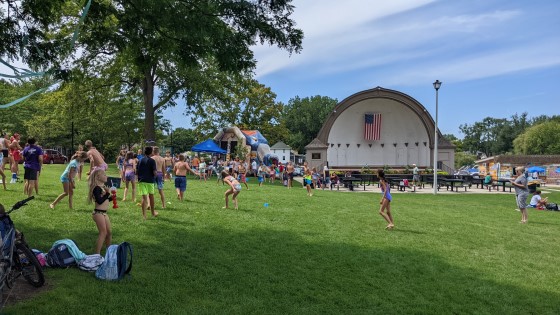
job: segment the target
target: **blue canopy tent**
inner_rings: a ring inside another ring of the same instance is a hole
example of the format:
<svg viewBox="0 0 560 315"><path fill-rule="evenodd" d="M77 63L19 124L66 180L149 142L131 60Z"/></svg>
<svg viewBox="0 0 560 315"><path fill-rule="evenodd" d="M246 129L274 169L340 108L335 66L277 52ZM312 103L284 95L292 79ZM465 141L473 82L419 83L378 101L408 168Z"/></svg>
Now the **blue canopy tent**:
<svg viewBox="0 0 560 315"><path fill-rule="evenodd" d="M225 154L228 152L225 150L220 148L212 139L209 139L205 141L200 143L193 146L191 150L195 152L203 152L214 153Z"/></svg>
<svg viewBox="0 0 560 315"><path fill-rule="evenodd" d="M545 168L537 166L532 166L527 169L528 172L531 173L537 172L538 173L545 172L546 170Z"/></svg>

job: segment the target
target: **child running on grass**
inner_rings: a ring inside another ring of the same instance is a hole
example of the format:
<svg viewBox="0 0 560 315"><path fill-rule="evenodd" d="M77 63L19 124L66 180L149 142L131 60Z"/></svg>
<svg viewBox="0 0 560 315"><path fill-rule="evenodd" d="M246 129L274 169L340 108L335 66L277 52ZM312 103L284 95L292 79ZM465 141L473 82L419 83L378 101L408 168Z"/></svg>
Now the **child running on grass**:
<svg viewBox="0 0 560 315"><path fill-rule="evenodd" d="M225 205L224 209L228 209L229 207L229 195L233 195L232 200L234 203L236 211L238 209L238 205L237 196L240 192L242 188L241 184L235 179L235 177L230 175L228 171L224 170L223 172L222 170L222 175L224 182L230 186L230 190L229 188L225 193Z"/></svg>
<svg viewBox="0 0 560 315"><path fill-rule="evenodd" d="M394 223L393 218L391 214L390 208L390 204L392 200L392 197L390 193L390 186L385 178L384 170L378 170L378 176L380 180L380 185L382 193L382 197L381 197L379 214L388 222L386 229L391 229L394 227Z"/></svg>
<svg viewBox="0 0 560 315"><path fill-rule="evenodd" d="M112 234L111 229L111 224L107 212L109 205L109 201L111 197L110 189L103 184L108 180L104 170L96 169L98 170L93 170L88 179L89 188L88 199L88 203L95 202L95 207L92 216L93 219L96 224L98 231L98 236L96 244L95 253L100 254L104 242L107 248L111 245Z"/></svg>
<svg viewBox="0 0 560 315"><path fill-rule="evenodd" d="M83 151L79 152L76 152L72 157L65 170L62 174L60 178L61 184L62 182L64 192L57 197L50 205L50 209L54 209L57 203L65 197L68 196L69 202L69 208L72 209L73 207L73 192L75 188L75 178L78 172L79 167L80 163L87 159L87 153Z"/></svg>
<svg viewBox="0 0 560 315"><path fill-rule="evenodd" d="M181 201L185 200L184 199L184 192L186 191L187 183L186 175L188 170L189 171L198 176L198 173L191 169L189 165L185 160L185 157L181 154L179 156L179 160L174 166L175 182L175 186L177 194L177 198Z"/></svg>

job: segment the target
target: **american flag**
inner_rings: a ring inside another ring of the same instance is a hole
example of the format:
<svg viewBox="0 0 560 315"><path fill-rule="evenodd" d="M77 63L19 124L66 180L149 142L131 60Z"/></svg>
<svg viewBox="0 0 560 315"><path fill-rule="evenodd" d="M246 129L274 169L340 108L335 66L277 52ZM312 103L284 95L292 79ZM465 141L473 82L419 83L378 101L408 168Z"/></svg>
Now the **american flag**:
<svg viewBox="0 0 560 315"><path fill-rule="evenodd" d="M380 140L381 126L381 114L379 113L376 113L372 114L365 114L364 138L366 140Z"/></svg>

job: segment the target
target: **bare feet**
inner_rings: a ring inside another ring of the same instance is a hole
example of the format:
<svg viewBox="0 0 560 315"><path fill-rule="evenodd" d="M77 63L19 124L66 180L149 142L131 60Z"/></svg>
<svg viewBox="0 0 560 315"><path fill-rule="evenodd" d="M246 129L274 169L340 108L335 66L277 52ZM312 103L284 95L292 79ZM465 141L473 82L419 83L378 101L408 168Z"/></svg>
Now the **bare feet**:
<svg viewBox="0 0 560 315"><path fill-rule="evenodd" d="M49 206L52 210L53 209L55 208L55 205L51 203Z"/></svg>
<svg viewBox="0 0 560 315"><path fill-rule="evenodd" d="M152 213L152 217L156 217L160 214L156 211Z"/></svg>
<svg viewBox="0 0 560 315"><path fill-rule="evenodd" d="M394 225L392 224L388 224L390 225L387 225L386 229L388 230L392 230L394 227Z"/></svg>

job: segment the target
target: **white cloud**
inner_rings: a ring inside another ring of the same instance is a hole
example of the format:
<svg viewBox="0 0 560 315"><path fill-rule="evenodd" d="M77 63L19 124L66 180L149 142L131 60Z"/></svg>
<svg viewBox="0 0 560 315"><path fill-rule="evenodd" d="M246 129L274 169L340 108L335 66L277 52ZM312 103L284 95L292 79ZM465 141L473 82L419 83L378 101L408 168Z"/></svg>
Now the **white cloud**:
<svg viewBox="0 0 560 315"><path fill-rule="evenodd" d="M465 81L501 75L526 70L550 67L560 66L560 55L557 53L560 49L560 41L543 42L539 40L520 47L500 49L487 54L471 55L448 59L438 62L434 62L411 67L403 71L393 74L388 74L384 79L383 85L410 85L414 82L426 82L436 77L449 83Z"/></svg>
<svg viewBox="0 0 560 315"><path fill-rule="evenodd" d="M402 69L402 63L408 63L404 72L390 74L384 78L384 84L404 84L407 80L413 81L447 74L453 80L467 80L497 75L520 70L557 65L559 57L551 52L558 51L553 42L545 48L539 41L532 44L524 42L517 46L507 42L508 37L496 30L514 23L525 15L519 9L499 9L489 12L466 14L451 11L435 19L424 11L420 14L413 10L434 1L402 1L364 7L364 1L326 1L319 4L315 1L308 1L296 6L294 17L305 34L302 54L291 55L274 47L257 47L255 51L258 61L257 76L261 77L285 70L304 73L299 74L310 78L327 75L340 75L356 70L393 65L395 70ZM499 40L506 49L496 50L495 45Z"/></svg>
<svg viewBox="0 0 560 315"><path fill-rule="evenodd" d="M273 46L257 46L253 49L259 62L257 69L258 77L292 66L293 67L308 62L328 61L341 54L338 50L348 49L348 45L356 42L373 30L363 27L367 23L388 16L416 8L428 4L434 0L411 0L389 1L381 3L358 0L338 1L334 0L316 1L295 1L296 8L293 16L298 25L304 32L303 53L291 55Z"/></svg>

